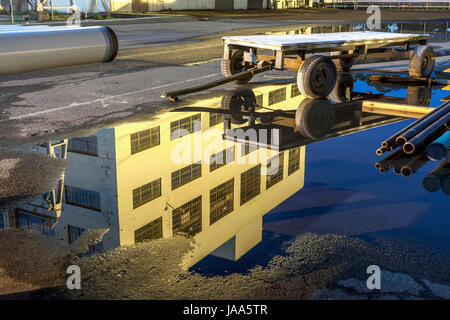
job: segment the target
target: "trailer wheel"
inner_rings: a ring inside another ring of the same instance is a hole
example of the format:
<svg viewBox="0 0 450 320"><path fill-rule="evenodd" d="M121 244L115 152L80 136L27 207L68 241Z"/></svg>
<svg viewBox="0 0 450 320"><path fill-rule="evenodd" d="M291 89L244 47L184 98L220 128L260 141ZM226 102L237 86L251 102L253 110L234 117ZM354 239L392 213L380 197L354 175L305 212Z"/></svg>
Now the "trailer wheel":
<svg viewBox="0 0 450 320"><path fill-rule="evenodd" d="M417 78L425 77L429 77L432 73L434 69L435 64L435 60L434 51L432 47L428 46L422 46L424 45L416 47L410 59L409 68L409 76Z"/></svg>
<svg viewBox="0 0 450 320"><path fill-rule="evenodd" d="M310 99L326 98L330 94L334 87L337 75L336 67L332 60L327 57L319 55L315 55L310 57L303 63L298 72L297 79L297 83L300 93Z"/></svg>
<svg viewBox="0 0 450 320"><path fill-rule="evenodd" d="M223 76L226 77L233 75L237 73L245 71L253 67L249 62L244 62L244 50L240 49L232 50L230 60L221 59L221 71ZM242 84L246 83L252 79L253 75L249 75L237 80L232 81L232 83L237 84Z"/></svg>
<svg viewBox="0 0 450 320"><path fill-rule="evenodd" d="M350 70L352 67L354 62L354 58L345 58L341 59L333 59L334 64L335 64L338 71L350 71ZM335 55L348 54L348 51L341 51L343 52L338 51L336 52L331 52L330 55Z"/></svg>
<svg viewBox="0 0 450 320"><path fill-rule="evenodd" d="M305 137L312 139L319 139L328 133L334 122L335 116L335 111L333 106L328 99L317 99L313 100L306 98L300 104L296 112L295 119L295 123L299 133Z"/></svg>
<svg viewBox="0 0 450 320"><path fill-rule="evenodd" d="M338 73L336 83L332 91L329 96L334 103L342 103L350 100L353 92L354 82L351 73L347 72L342 72L344 73Z"/></svg>
<svg viewBox="0 0 450 320"><path fill-rule="evenodd" d="M256 105L256 99L255 95L253 91L249 89L239 89L239 90L225 94L222 99L221 104L221 108L231 112L224 117L230 119L232 124L240 125L245 123L248 121L242 117L241 111L249 112L254 110Z"/></svg>
<svg viewBox="0 0 450 320"><path fill-rule="evenodd" d="M431 100L432 92L431 88L424 87L420 87L408 86L405 101L406 104L410 105L425 106L429 106Z"/></svg>

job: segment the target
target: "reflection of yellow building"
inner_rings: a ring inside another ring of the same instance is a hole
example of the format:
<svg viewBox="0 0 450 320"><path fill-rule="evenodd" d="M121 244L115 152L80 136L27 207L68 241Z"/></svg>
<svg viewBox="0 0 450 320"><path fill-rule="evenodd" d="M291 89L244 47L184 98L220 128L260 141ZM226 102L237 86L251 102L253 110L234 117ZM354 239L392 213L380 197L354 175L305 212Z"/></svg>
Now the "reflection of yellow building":
<svg viewBox="0 0 450 320"><path fill-rule="evenodd" d="M36 229L43 233L51 235L54 233L53 227L56 225L61 215L63 198L64 173L58 180L54 189L50 190L41 196L29 202L22 204L18 207L0 211L0 229L6 228L23 229ZM45 153L50 156L55 158L66 159L67 151L67 139L46 142L34 147L34 151Z"/></svg>
<svg viewBox="0 0 450 320"><path fill-rule="evenodd" d="M444 90L450 90L450 85L447 85L447 86L442 89ZM450 73L450 68L445 70L444 71L444 72L449 73Z"/></svg>
<svg viewBox="0 0 450 320"><path fill-rule="evenodd" d="M196 246L193 255L184 262L191 266L209 254L233 260L238 259L262 240L262 216L304 187L305 169L305 145L312 142L358 131L400 120L393 117L362 112L358 100L334 105L325 100L328 112L298 112L322 100L306 100L299 92L294 82L241 88L222 97L189 101L189 107L160 114L156 119L123 125L101 130L91 137L69 139L67 144L68 158L71 163L65 174L63 212L52 233L59 239L72 243L87 229L106 228L110 230L104 237L101 245L105 249L163 237L168 238L181 234L194 237ZM278 129L277 140L261 141L258 134L258 142L235 134L239 129ZM319 136L312 138L300 135L296 117L303 113L302 130L317 134L310 127L327 118L330 111L334 114L334 122Z"/></svg>
<svg viewBox="0 0 450 320"><path fill-rule="evenodd" d="M178 233L193 236L197 246L192 264L211 253L234 260L240 257L262 240L262 216L302 188L304 183L305 147L281 152L279 159L276 151L268 152L264 149L250 150L244 144L223 140L223 120L220 114L201 112L166 112L154 120L122 125L109 129L103 129L90 138L70 139L68 159L72 162L66 172L65 201L62 217L56 227L56 237L73 242L85 228L110 228L102 244L105 249L160 237L169 238ZM271 98L272 107L281 108L273 95L274 87L290 95L290 86L270 86L255 96L266 105ZM201 100L198 105L219 107L220 99ZM271 175L265 175L266 167L273 167L274 162L278 169ZM225 159L226 165L209 160L212 155L217 155L216 159ZM300 96L293 100L302 100Z"/></svg>

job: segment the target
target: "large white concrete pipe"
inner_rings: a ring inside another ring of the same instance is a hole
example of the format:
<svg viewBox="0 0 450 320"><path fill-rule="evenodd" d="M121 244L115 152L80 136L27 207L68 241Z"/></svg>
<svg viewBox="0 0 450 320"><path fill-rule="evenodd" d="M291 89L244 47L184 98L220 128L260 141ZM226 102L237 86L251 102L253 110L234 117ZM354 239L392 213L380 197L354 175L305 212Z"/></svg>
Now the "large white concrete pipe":
<svg viewBox="0 0 450 320"><path fill-rule="evenodd" d="M118 50L118 41L114 32L108 27L103 26L87 27L79 27L69 26L59 27L37 26L38 27L0 28L0 76L47 69L72 66L102 62L110 62L116 57Z"/></svg>

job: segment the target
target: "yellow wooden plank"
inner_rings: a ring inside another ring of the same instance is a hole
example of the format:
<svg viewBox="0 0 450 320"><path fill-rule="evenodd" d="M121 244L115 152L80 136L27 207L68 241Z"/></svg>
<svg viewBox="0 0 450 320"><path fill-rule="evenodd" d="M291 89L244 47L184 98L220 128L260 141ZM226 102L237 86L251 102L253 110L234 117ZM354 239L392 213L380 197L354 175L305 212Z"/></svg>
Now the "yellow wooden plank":
<svg viewBox="0 0 450 320"><path fill-rule="evenodd" d="M362 104L362 111L372 113L389 115L414 118L421 118L435 108L420 106L408 105L389 102L382 102L376 101L364 100Z"/></svg>

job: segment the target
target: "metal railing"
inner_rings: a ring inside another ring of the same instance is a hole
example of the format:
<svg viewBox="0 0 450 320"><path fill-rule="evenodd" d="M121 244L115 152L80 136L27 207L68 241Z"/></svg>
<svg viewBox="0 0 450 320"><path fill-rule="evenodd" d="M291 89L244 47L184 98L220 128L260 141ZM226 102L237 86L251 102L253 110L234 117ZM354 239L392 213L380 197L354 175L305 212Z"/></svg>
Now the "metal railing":
<svg viewBox="0 0 450 320"><path fill-rule="evenodd" d="M426 1L409 1L403 0L381 1L369 1L347 0L325 0L324 5L329 8L351 9L356 10L361 9L365 9L372 5L376 5L383 9L388 10L392 9L393 10L450 10L450 1L436 1L432 0Z"/></svg>

